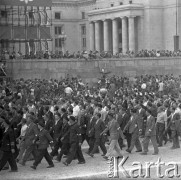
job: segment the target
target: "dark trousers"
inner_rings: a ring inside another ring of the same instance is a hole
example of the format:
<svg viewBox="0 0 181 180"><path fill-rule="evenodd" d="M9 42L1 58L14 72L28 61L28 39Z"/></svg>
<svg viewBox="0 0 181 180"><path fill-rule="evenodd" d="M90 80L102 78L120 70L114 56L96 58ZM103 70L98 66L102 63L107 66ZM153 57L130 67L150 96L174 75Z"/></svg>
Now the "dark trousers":
<svg viewBox="0 0 181 180"><path fill-rule="evenodd" d="M163 140L166 139L165 132L164 134L165 128L165 124L163 123L157 123L156 126L156 133L157 137L156 135L157 141L157 143L160 145L158 146L162 146Z"/></svg>
<svg viewBox="0 0 181 180"><path fill-rule="evenodd" d="M17 170L18 169L17 166L15 158L11 151L10 151L5 152L4 150L2 157L0 161L0 171L1 171L3 167L4 167L7 162L8 162L11 168L11 170Z"/></svg>
<svg viewBox="0 0 181 180"><path fill-rule="evenodd" d="M22 162L25 163L28 159L31 153L33 156L35 160L36 158L37 149L36 145L32 144L34 145L29 146L25 151L24 157L22 158Z"/></svg>
<svg viewBox="0 0 181 180"><path fill-rule="evenodd" d="M100 145L100 147L101 149L104 155L105 154L107 153L107 150L105 146L105 142L103 137L99 138L96 138L94 144L93 151L92 149L91 154L94 154Z"/></svg>
<svg viewBox="0 0 181 180"><path fill-rule="evenodd" d="M140 144L139 136L138 132L136 132L132 134L131 137L131 143L129 149L131 152L133 150L134 146L135 146L138 151L141 151L142 149L141 142Z"/></svg>
<svg viewBox="0 0 181 180"><path fill-rule="evenodd" d="M39 163L41 163L41 161L43 158L44 157L48 163L49 165L53 165L53 161L52 161L51 157L48 152L47 149L38 149L37 151L37 155L35 159L35 162L33 164L34 166L38 166Z"/></svg>
<svg viewBox="0 0 181 180"><path fill-rule="evenodd" d="M131 142L132 134L128 133L124 133L125 137L126 137L128 149L130 148L131 144Z"/></svg>
<svg viewBox="0 0 181 180"><path fill-rule="evenodd" d="M89 145L89 137L85 134L81 134L82 139L82 143L86 140Z"/></svg>
<svg viewBox="0 0 181 180"><path fill-rule="evenodd" d="M178 132L175 130L170 131L172 132L173 146L173 148L180 148L179 140L178 136Z"/></svg>
<svg viewBox="0 0 181 180"><path fill-rule="evenodd" d="M54 148L50 154L50 155L54 157L54 156L58 155L58 151L60 147L61 149L62 144L61 141L55 141Z"/></svg>
<svg viewBox="0 0 181 180"><path fill-rule="evenodd" d="M69 143L62 143L62 147L60 152L57 157L57 160L60 161L61 161L63 155L67 155L69 151L70 146Z"/></svg>
<svg viewBox="0 0 181 180"><path fill-rule="evenodd" d="M95 138L93 137L89 137L89 148L88 152L90 153L93 149L95 141Z"/></svg>
<svg viewBox="0 0 181 180"><path fill-rule="evenodd" d="M124 139L120 138L118 140L119 145L122 151L123 145L123 140Z"/></svg>
<svg viewBox="0 0 181 180"><path fill-rule="evenodd" d="M85 162L85 160L82 153L81 146L80 147L78 142L73 142L70 144L70 148L69 152L68 157L65 162L68 162L66 163L70 164L74 158L75 157L77 157L78 161L81 162Z"/></svg>

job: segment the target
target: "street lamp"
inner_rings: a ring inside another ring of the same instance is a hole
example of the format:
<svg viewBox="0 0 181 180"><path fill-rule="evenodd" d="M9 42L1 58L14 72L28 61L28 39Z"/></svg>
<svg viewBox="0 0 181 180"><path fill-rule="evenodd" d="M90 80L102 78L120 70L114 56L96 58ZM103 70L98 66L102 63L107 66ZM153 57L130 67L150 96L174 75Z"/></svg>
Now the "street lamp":
<svg viewBox="0 0 181 180"><path fill-rule="evenodd" d="M63 32L57 37L60 38L62 45L61 43L62 47L62 52L64 56L65 50L65 42L67 38L67 34L66 36L64 32Z"/></svg>
<svg viewBox="0 0 181 180"><path fill-rule="evenodd" d="M33 0L20 0L22 3L24 1L26 3L24 4L28 4L28 2L32 2Z"/></svg>

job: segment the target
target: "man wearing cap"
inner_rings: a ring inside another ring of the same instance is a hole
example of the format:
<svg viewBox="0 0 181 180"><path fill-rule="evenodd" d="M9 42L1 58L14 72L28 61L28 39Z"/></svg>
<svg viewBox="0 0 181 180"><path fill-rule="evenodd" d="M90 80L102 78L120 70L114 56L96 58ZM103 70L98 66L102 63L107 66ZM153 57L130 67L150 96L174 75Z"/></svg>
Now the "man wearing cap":
<svg viewBox="0 0 181 180"><path fill-rule="evenodd" d="M155 119L152 115L152 114L151 110L146 108L147 121L146 124L145 136L142 143L143 143L143 153L142 151L141 155L147 155L148 150L148 146L150 141L150 139L152 143L154 148L154 153L151 155L157 155L158 153L159 152L157 143L156 138L156 134Z"/></svg>
<svg viewBox="0 0 181 180"><path fill-rule="evenodd" d="M70 142L69 140L70 144L70 148L68 156L65 162L62 163L67 166L72 162L72 161L75 157L76 155L77 157L79 162L77 163L80 164L85 164L85 160L82 153L81 147L82 141L80 130L78 125L74 116L70 116L69 118L70 132L70 138L69 136Z"/></svg>
<svg viewBox="0 0 181 180"><path fill-rule="evenodd" d="M35 161L31 167L32 169L36 169L38 165L41 161L43 158L44 156L49 165L47 168L51 168L54 167L54 164L51 158L51 157L48 152L47 149L50 143L51 145L53 144L53 140L48 131L44 129L45 125L43 121L39 121L41 122L38 122L38 127L40 131L36 139L35 140L35 145L36 143L38 147L37 148L38 150L37 155L35 159Z"/></svg>
<svg viewBox="0 0 181 180"><path fill-rule="evenodd" d="M143 131L142 130L141 128L141 124L139 118L139 117L136 113L136 109L131 109L130 114L131 112L131 116L129 121L125 127L123 131L124 133L127 130L131 135L131 143L129 148L125 150L130 153L131 153L132 149L133 151L134 146L135 146L137 150L135 151L137 152L141 152L142 150L141 144L139 138L139 132Z"/></svg>
<svg viewBox="0 0 181 180"><path fill-rule="evenodd" d="M164 107L160 106L158 109L158 111L156 123L156 133L157 141L159 145L160 148L163 144L162 145L164 137L164 132L167 127L167 115L166 115Z"/></svg>
<svg viewBox="0 0 181 180"><path fill-rule="evenodd" d="M15 154L17 149L16 144L15 136L13 130L10 126L10 124L9 120L8 120L3 117L2 118L2 125L4 126L5 130L3 134L3 136L1 146L1 151L3 151L3 155L0 161L0 172L8 161L11 168L11 171L9 172L17 172L18 170L17 165L15 159Z"/></svg>

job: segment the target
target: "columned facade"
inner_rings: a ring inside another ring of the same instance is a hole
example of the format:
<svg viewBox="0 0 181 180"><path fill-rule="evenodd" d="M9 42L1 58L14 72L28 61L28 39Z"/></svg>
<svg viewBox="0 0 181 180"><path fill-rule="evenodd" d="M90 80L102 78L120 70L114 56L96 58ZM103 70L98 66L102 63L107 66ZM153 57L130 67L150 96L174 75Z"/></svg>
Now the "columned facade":
<svg viewBox="0 0 181 180"><path fill-rule="evenodd" d="M95 21L91 21L90 24L90 49L93 50L101 51L103 46L103 51L112 51L113 54L117 54L117 53L121 52L125 54L128 50L136 52L135 51L137 46L141 47L143 45L139 44L138 46L138 43L143 43L141 42L136 42L135 40L135 36L137 35L142 36L142 32L137 33L139 34L135 34L136 30L135 29L135 20L136 16L123 16L125 17L121 17L112 19L107 19ZM140 28L139 26L139 30L143 31L143 25L142 20L143 22L143 16L138 18L142 19L140 24L139 22ZM112 30L112 35L111 33L112 38L112 42L110 42L109 35L110 30L109 32L110 27ZM119 36L119 27L121 27L121 39ZM101 37L103 34L103 41L101 41ZM120 49L119 46L119 42L122 46ZM103 24L103 28L101 28L101 24ZM107 22L112 20L112 23ZM122 24L120 26L119 22L120 23ZM142 39L141 37L139 38Z"/></svg>
<svg viewBox="0 0 181 180"><path fill-rule="evenodd" d="M90 39L91 37L90 46L91 51L93 48L93 43L92 39L95 39L95 49L93 50L102 51L107 51L112 52L113 55L116 55L117 53L121 53L125 54L129 51L137 52L139 50L143 47L143 34L144 34L143 30L144 26L143 27L144 19L144 8L143 4L129 4L125 5L102 9L93 10L88 13L88 18L90 25L91 23L90 30ZM93 35L92 31L96 33Z"/></svg>

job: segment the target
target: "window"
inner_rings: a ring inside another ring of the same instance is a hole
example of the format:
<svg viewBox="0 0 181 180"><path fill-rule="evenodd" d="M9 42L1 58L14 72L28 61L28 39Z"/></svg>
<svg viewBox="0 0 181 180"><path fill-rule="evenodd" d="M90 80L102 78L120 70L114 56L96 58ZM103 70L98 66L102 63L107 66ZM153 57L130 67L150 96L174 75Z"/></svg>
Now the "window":
<svg viewBox="0 0 181 180"><path fill-rule="evenodd" d="M59 12L55 12L55 19L61 19L61 13Z"/></svg>
<svg viewBox="0 0 181 180"><path fill-rule="evenodd" d="M82 19L85 19L85 12L82 12Z"/></svg>
<svg viewBox="0 0 181 180"><path fill-rule="evenodd" d="M81 26L81 33L82 35L86 35L86 26Z"/></svg>
<svg viewBox="0 0 181 180"><path fill-rule="evenodd" d="M7 11L5 10L1 10L1 17L6 18L7 18Z"/></svg>
<svg viewBox="0 0 181 180"><path fill-rule="evenodd" d="M115 6L113 5L115 4L111 4L111 7Z"/></svg>
<svg viewBox="0 0 181 180"><path fill-rule="evenodd" d="M57 48L61 48L62 46L62 42L60 38L56 38L55 41L55 47Z"/></svg>
<svg viewBox="0 0 181 180"><path fill-rule="evenodd" d="M120 2L120 5L123 5L123 2Z"/></svg>
<svg viewBox="0 0 181 180"><path fill-rule="evenodd" d="M80 29L81 27L80 31L81 29L81 44L82 50L86 50L86 26L85 24L81 25Z"/></svg>
<svg viewBox="0 0 181 180"><path fill-rule="evenodd" d="M55 30L55 35L61 35L62 33L62 27L58 26L58 28L56 25Z"/></svg>

